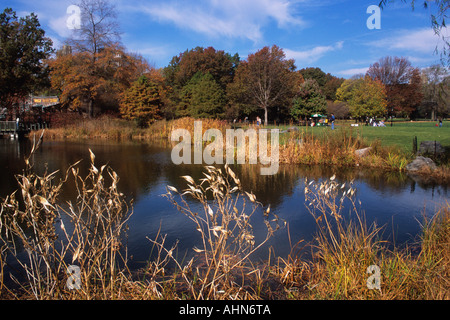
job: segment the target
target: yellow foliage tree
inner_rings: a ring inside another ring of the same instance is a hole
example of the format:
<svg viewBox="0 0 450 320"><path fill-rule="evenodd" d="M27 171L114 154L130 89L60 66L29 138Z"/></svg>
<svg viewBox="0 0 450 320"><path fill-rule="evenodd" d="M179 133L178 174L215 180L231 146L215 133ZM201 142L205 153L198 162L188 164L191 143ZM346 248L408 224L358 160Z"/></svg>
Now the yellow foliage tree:
<svg viewBox="0 0 450 320"><path fill-rule="evenodd" d="M378 80L374 80L367 75L363 78L345 80L341 86L336 92L337 102L344 102L348 105L350 114L355 118L361 118L369 116L371 117L375 116L377 117L386 115L387 111L387 99L385 86Z"/></svg>
<svg viewBox="0 0 450 320"><path fill-rule="evenodd" d="M125 119L136 121L139 126L144 127L160 118L161 110L164 104L164 99L163 78L158 73L154 72L154 73L141 76L138 80L133 83L130 88L124 91L121 96L120 105L120 112Z"/></svg>

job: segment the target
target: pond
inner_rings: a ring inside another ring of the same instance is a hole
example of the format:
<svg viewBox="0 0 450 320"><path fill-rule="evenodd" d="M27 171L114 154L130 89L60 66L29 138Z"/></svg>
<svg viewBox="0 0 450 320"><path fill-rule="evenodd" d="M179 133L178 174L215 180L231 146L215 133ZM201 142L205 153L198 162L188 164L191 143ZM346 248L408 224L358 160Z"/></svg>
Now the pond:
<svg viewBox="0 0 450 320"><path fill-rule="evenodd" d="M277 256L287 256L293 245L301 240L311 241L317 229L315 222L305 206L304 195L304 180L320 180L336 175L336 180L341 183L353 180L356 188L356 197L360 202L368 223L376 222L377 226L384 226L382 237L397 245L416 242L424 215L431 216L448 198L448 186L432 184L416 181L402 173L352 168L338 168L314 166L281 165L277 174L273 176L262 176L258 167L253 165L231 166L242 182L244 190L253 192L258 200L265 206L271 204L271 211L286 221L288 227L278 230L266 248L261 248L254 258L266 258L270 245ZM177 254L182 257L195 246L200 247L200 238L193 223L161 195L165 193L167 184L181 190L186 187L185 181L179 176L189 175L196 179L202 178L203 165L174 165L171 160L171 149L162 143L83 141L45 141L34 157L35 169L38 173L59 170L64 173L70 165L81 159L80 171L86 174L89 163L89 147L95 154L97 167L107 163L120 177L119 188L129 199L133 199L134 212L129 221L129 228L127 241L128 253L131 258L130 267L134 269L142 267L149 258L152 246L147 237L153 239L158 233L167 234L166 246L169 246L179 239ZM32 144L28 141L19 142L5 139L0 141L0 197L4 197L18 188L13 174L20 173L24 167L24 156L28 154ZM253 216L254 232L257 240L265 237L265 231L261 216ZM65 189L60 198L61 203L74 199L76 191L69 188Z"/></svg>

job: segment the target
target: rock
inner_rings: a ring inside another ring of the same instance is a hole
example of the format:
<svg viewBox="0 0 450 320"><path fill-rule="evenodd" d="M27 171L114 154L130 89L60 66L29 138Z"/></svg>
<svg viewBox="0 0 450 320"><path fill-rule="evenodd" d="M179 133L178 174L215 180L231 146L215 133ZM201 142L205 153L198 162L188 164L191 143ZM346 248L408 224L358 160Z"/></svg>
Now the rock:
<svg viewBox="0 0 450 320"><path fill-rule="evenodd" d="M357 157L362 158L368 155L369 153L372 149L372 147L368 147L366 148L355 150L355 154Z"/></svg>
<svg viewBox="0 0 450 320"><path fill-rule="evenodd" d="M422 141L420 144L419 151L418 149L418 154L441 154L445 153L445 149L443 147L440 143L441 142L433 141Z"/></svg>
<svg viewBox="0 0 450 320"><path fill-rule="evenodd" d="M417 156L413 161L406 166L406 170L410 172L420 171L428 168L428 169L432 170L436 169L436 166L434 162L429 158L428 158L421 156Z"/></svg>

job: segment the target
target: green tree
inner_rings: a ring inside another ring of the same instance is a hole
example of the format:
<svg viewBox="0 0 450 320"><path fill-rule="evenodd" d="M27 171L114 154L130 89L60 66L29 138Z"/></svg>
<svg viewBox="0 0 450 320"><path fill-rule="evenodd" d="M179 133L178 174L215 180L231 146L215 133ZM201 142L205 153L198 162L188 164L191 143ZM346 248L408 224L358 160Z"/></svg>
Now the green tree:
<svg viewBox="0 0 450 320"><path fill-rule="evenodd" d="M319 87L323 87L326 84L327 80L327 74L317 67L307 67L309 68L304 68L298 71L302 74L302 75L305 80L310 79L312 79L316 81Z"/></svg>
<svg viewBox="0 0 450 320"><path fill-rule="evenodd" d="M223 117L224 108L226 100L225 99L225 94L223 90L210 73L197 72L183 88L181 92L181 104L179 105L178 116L191 116L195 118L219 118Z"/></svg>
<svg viewBox="0 0 450 320"><path fill-rule="evenodd" d="M195 75L199 72L203 74L209 73L224 92L226 91L227 85L233 81L235 71L240 61L238 53L232 55L221 50L217 50L212 47L205 48L201 47L197 47L193 49L188 50L173 57L168 66L163 69L163 73L166 80L166 85L172 88L169 98L171 102L172 107L168 107L168 114L179 116L187 115L188 114L186 101L181 101L187 97L182 97L183 93L182 90Z"/></svg>
<svg viewBox="0 0 450 320"><path fill-rule="evenodd" d="M239 62L239 56L237 53L233 56L221 50L217 50L212 47L205 48L201 47L197 47L191 50L187 50L178 56L173 57L169 65L164 70L164 75L169 82L169 86L181 88L184 87L197 72L207 73L211 74L214 80L225 90L227 84L233 80L235 70Z"/></svg>
<svg viewBox="0 0 450 320"><path fill-rule="evenodd" d="M294 119L298 120L302 118L309 117L315 113L325 113L327 108L326 96L322 93L316 80L308 79L300 85L299 93L297 95L293 100L293 104L290 110L290 113Z"/></svg>
<svg viewBox="0 0 450 320"><path fill-rule="evenodd" d="M136 121L139 126L144 127L160 118L160 112L163 106L163 101L161 92L161 85L162 81L158 81L148 76L150 75L143 75L131 85L131 87L123 92L120 103L120 112L125 119Z"/></svg>
<svg viewBox="0 0 450 320"><path fill-rule="evenodd" d="M45 32L40 26L37 16L33 13L23 18L18 19L15 12L10 8L6 8L0 15L0 105L9 109L16 103L30 93L43 87L49 84L48 77L49 69L44 62L53 51L52 46L52 42L49 38L45 37Z"/></svg>

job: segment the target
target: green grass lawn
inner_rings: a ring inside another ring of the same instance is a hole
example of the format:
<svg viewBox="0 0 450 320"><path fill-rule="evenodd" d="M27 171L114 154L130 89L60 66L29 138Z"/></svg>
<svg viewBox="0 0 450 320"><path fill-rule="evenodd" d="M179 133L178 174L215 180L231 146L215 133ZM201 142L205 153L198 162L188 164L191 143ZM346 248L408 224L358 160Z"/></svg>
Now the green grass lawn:
<svg viewBox="0 0 450 320"><path fill-rule="evenodd" d="M351 127L349 121L336 121L336 130L352 130L355 135L359 135L369 143L379 138L383 146L397 146L406 152L412 152L414 136L417 136L418 148L421 141L438 141L445 147L450 148L450 121L444 121L443 127L436 127L436 122L394 122L391 128L390 123L386 123L386 127L373 127L364 125L356 127ZM320 137L326 132L330 133L331 127L298 127L300 130ZM289 125L276 126L281 130L287 129ZM274 128L274 126L267 126L268 129Z"/></svg>
<svg viewBox="0 0 450 320"><path fill-rule="evenodd" d="M436 127L434 122L404 122L402 123L396 123L391 127L389 122L386 127L371 127L369 126L353 127L354 130L369 142L379 139L383 145L388 146L396 145L405 151L408 152L412 151L413 141L414 137L417 137L418 147L419 147L421 141L438 141L445 147L450 147L450 123L445 121L443 127Z"/></svg>

